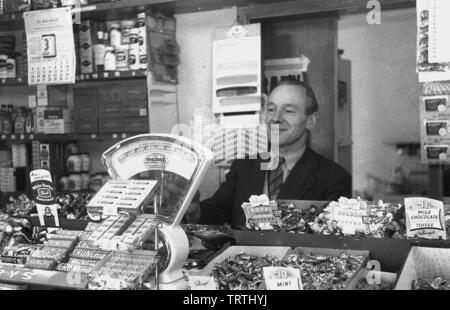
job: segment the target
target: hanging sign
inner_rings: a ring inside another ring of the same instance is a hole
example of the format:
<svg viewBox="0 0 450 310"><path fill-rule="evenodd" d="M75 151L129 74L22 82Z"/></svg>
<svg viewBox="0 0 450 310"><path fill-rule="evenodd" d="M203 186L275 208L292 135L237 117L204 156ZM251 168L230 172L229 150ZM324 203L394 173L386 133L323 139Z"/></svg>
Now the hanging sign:
<svg viewBox="0 0 450 310"><path fill-rule="evenodd" d="M62 84L75 83L75 75L76 61L71 11L70 7L63 7L54 9L25 12L24 14L27 42L28 66L28 85L51 84Z"/></svg>

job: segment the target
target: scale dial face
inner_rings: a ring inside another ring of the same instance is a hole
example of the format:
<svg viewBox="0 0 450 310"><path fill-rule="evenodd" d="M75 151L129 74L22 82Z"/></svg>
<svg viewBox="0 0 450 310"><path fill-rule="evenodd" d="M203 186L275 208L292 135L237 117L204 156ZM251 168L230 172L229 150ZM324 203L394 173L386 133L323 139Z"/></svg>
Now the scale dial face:
<svg viewBox="0 0 450 310"><path fill-rule="evenodd" d="M106 151L102 156L103 163L111 177L115 179L141 179L162 181L162 203L159 209L159 214L166 218L171 223L177 218L182 217L189 206L190 201L197 190L199 182L195 181L204 173L212 158L212 153L184 138L172 135L145 134L129 138L118 143Z"/></svg>

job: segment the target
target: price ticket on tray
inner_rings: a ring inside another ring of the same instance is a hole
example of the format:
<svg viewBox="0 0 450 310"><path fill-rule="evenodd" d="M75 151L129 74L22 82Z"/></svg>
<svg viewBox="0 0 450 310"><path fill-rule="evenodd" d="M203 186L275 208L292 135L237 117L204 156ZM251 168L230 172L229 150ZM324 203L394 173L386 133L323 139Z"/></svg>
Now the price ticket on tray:
<svg viewBox="0 0 450 310"><path fill-rule="evenodd" d="M300 271L300 269L289 267L263 267L263 272L266 288L269 290L302 290L303 288Z"/></svg>
<svg viewBox="0 0 450 310"><path fill-rule="evenodd" d="M25 12L24 14L27 43L28 65L28 85L51 84L60 84L75 83L75 74L76 62L71 10L70 7Z"/></svg>

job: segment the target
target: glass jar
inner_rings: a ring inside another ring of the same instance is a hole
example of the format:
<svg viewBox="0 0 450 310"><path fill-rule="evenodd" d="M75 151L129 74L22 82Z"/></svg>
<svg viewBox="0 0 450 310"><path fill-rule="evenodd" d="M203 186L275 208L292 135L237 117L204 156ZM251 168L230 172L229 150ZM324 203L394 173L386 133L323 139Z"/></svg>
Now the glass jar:
<svg viewBox="0 0 450 310"><path fill-rule="evenodd" d="M89 188L90 177L88 173L82 173L81 176L82 182L81 189L84 190L88 190Z"/></svg>
<svg viewBox="0 0 450 310"><path fill-rule="evenodd" d="M89 172L90 168L90 157L88 153L82 153L81 156L81 171L84 172Z"/></svg>
<svg viewBox="0 0 450 310"><path fill-rule="evenodd" d="M68 158L66 163L67 171L70 173L78 173L82 171L82 163L80 154L71 154Z"/></svg>
<svg viewBox="0 0 450 310"><path fill-rule="evenodd" d="M107 46L105 50L105 52L104 67L105 71L115 71L116 69L116 55L115 57L114 47L110 46Z"/></svg>
<svg viewBox="0 0 450 310"><path fill-rule="evenodd" d="M59 186L61 191L68 191L69 189L69 178L66 176L62 176L59 181Z"/></svg>
<svg viewBox="0 0 450 310"><path fill-rule="evenodd" d="M111 25L109 35L110 41L110 45L115 48L116 48L121 45L121 35L120 26L118 23L114 23L112 24Z"/></svg>
<svg viewBox="0 0 450 310"><path fill-rule="evenodd" d="M70 174L68 178L68 190L73 191L81 191L82 187L82 178L80 174L78 173L74 173L76 174Z"/></svg>

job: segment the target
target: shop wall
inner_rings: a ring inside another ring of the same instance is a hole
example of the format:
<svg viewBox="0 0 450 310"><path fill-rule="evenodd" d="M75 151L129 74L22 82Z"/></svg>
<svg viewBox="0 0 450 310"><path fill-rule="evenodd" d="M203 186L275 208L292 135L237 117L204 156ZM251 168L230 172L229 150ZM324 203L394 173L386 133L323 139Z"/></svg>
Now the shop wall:
<svg viewBox="0 0 450 310"><path fill-rule="evenodd" d="M194 112L199 108L212 107L212 41L215 28L229 26L233 25L236 19L237 11L235 7L220 10L176 15L177 23L177 42L180 47L179 84L178 87L178 105L180 120L180 124L189 124L193 119ZM206 198L212 195L219 185L219 169L216 167L211 167L200 186L201 198Z"/></svg>
<svg viewBox="0 0 450 310"><path fill-rule="evenodd" d="M398 142L419 142L419 97L421 93L421 88L415 71L416 43L416 13L415 8L391 11L381 11L381 25L367 25L365 14L353 15L341 17L338 26L338 47L344 50L343 58L351 60L352 64L352 74L353 170L353 184L355 190L372 189L374 184L367 175L371 174L384 179L392 179L395 167L402 166L407 176L417 175L426 171L427 167L419 163L419 158L398 154L394 144Z"/></svg>

